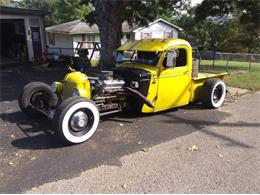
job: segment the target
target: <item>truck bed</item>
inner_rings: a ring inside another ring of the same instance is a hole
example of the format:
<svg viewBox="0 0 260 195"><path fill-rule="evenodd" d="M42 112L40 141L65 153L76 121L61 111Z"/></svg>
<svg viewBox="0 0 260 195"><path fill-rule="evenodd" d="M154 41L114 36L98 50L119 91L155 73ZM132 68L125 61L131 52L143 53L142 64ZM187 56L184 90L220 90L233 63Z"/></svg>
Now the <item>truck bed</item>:
<svg viewBox="0 0 260 195"><path fill-rule="evenodd" d="M205 81L210 78L218 78L222 80L228 73L226 72L222 73L198 73L197 77L193 77L192 80L191 84L191 88L190 93L191 91L190 98L190 102L196 101L197 100L201 100L201 99L203 92L203 87L202 87Z"/></svg>
<svg viewBox="0 0 260 195"><path fill-rule="evenodd" d="M210 78L219 78L223 79L223 77L229 73L226 72L222 73L198 73L198 76L191 79L195 81L202 80Z"/></svg>

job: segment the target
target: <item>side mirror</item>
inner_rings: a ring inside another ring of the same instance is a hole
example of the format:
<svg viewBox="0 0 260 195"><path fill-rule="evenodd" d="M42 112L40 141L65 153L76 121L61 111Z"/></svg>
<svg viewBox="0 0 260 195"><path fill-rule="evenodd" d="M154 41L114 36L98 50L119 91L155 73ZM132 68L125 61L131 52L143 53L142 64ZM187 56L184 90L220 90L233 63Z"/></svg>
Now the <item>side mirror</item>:
<svg viewBox="0 0 260 195"><path fill-rule="evenodd" d="M167 55L167 59L166 66L164 67L168 68L175 67L176 59L175 61L176 57L176 51L172 50L174 51L168 51Z"/></svg>

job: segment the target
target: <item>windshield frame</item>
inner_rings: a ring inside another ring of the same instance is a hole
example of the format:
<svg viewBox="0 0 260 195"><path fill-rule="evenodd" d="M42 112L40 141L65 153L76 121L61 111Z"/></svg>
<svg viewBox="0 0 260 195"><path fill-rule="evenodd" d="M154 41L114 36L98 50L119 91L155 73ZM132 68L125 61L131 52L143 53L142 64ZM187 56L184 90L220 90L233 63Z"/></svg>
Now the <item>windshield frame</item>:
<svg viewBox="0 0 260 195"><path fill-rule="evenodd" d="M150 66L155 66L153 67L157 66L163 53L162 51L150 51L134 50L119 50L121 51L117 51L115 58L116 65L117 64L123 63L140 64L144 64ZM152 59L145 59L144 58L144 62L141 62L141 59L139 59L135 60L134 57L139 52L143 52L156 53L156 57ZM123 60L119 60L117 59L120 54L123 56L125 55L121 53L125 53L123 52L134 52L130 55L132 56L128 59ZM148 60L152 60L155 62L151 63L148 63ZM146 60L146 63L145 61Z"/></svg>

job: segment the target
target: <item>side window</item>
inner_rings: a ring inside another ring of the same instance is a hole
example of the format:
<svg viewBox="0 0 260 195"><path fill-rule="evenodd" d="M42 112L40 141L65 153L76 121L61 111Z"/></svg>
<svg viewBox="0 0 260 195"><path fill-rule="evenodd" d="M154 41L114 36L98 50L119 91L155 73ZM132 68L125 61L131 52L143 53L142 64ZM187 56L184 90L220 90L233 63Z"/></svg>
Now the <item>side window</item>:
<svg viewBox="0 0 260 195"><path fill-rule="evenodd" d="M187 54L185 49L178 49L178 53L177 51L178 54L176 60L176 67L179 67L186 66L187 62Z"/></svg>
<svg viewBox="0 0 260 195"><path fill-rule="evenodd" d="M181 67L186 66L187 62L187 53L185 49L179 48L181 49L176 49L168 52L164 59L163 64L163 66L168 68L175 67Z"/></svg>
<svg viewBox="0 0 260 195"><path fill-rule="evenodd" d="M55 34L53 33L47 33L48 37L48 39L49 45L55 45Z"/></svg>

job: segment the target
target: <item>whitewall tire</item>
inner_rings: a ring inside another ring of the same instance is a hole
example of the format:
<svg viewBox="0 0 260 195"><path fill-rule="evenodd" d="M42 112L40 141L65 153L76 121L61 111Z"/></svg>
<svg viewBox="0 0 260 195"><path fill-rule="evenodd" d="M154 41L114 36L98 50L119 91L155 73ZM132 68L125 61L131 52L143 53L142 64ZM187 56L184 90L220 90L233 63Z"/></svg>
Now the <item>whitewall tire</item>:
<svg viewBox="0 0 260 195"><path fill-rule="evenodd" d="M226 94L226 86L224 82L222 80L218 79L209 79L204 83L203 88L203 97L202 101L204 105L208 108L219 108L224 102Z"/></svg>
<svg viewBox="0 0 260 195"><path fill-rule="evenodd" d="M84 142L90 138L95 132L98 126L100 117L98 108L96 106L93 102L87 99L79 97L71 97L62 102L56 111L53 120L53 128L57 133L60 138L66 143L71 144L76 144Z"/></svg>

